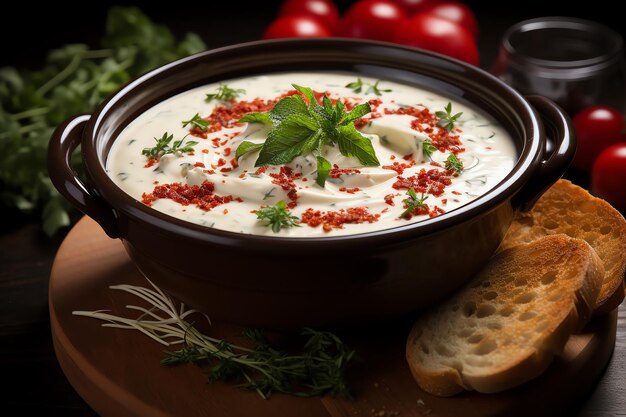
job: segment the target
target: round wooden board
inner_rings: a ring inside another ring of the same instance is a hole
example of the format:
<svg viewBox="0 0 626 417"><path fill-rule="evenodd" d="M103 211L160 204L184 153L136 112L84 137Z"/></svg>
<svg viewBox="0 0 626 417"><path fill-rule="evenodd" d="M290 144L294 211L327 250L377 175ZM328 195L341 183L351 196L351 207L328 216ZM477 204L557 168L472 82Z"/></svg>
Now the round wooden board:
<svg viewBox="0 0 626 417"><path fill-rule="evenodd" d="M570 337L562 356L557 358L542 376L518 388L494 395L467 393L450 398L433 397L420 390L412 379L404 358L404 342L410 326L410 321L380 327L368 327L342 335L357 351L360 359L349 376L355 397L349 400L329 397L307 399L278 394L264 401L255 393L220 383L209 384L202 369L194 365L165 367L158 364L163 355L162 346L138 332L101 327L98 320L71 315L73 310L107 309L118 315L126 315L125 304L137 301L126 294L110 290L108 286L118 284L149 285L130 261L120 241L109 239L95 222L85 216L71 231L59 250L52 269L49 293L50 314L54 344L58 359L69 380L82 397L102 416L196 416L227 417L244 416L273 417L288 416L311 417L434 416L443 417L568 415L585 397L602 373L611 356L615 342L617 312L594 320L583 333ZM238 326L214 323L210 328L202 330L226 339L236 337L241 330Z"/></svg>

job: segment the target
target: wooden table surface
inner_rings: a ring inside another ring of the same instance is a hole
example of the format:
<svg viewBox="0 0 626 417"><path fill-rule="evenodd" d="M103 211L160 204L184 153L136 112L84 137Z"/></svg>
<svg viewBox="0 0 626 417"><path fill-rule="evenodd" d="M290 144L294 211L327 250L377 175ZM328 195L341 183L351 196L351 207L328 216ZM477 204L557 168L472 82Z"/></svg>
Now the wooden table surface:
<svg viewBox="0 0 626 417"><path fill-rule="evenodd" d="M44 236L35 222L12 212L3 214L0 224L0 369L3 385L0 395L2 415L27 415L92 416L96 415L77 394L65 378L55 358L50 333L47 300L49 274L53 259L63 236L58 236L52 240ZM29 17L30 47L25 49L24 42L4 44L0 60L2 64L29 64L39 62L45 50L66 43L93 41L101 32L105 9L114 2L102 1L90 5L91 19L77 22L71 14L62 17L60 8L51 4L33 14L27 2L15 3ZM158 20L170 26L179 34L190 30L199 32L210 47L256 39L275 13L277 0L267 0L264 4L265 8L237 9L237 20L222 21L218 19L207 21L205 14L190 11L188 7L160 9L153 4L144 2L142 7ZM579 6L571 3L566 11L549 2L530 3L512 10L507 2L499 2L497 6L475 1L469 1L478 14L481 33L480 43L481 61L487 69L493 61L502 32L511 24L522 19L544 15L568 15L589 18L607 23L624 34L624 28L619 13L604 13L612 6L595 3L591 10L583 3ZM626 416L626 304L622 304L619 311L617 342L614 355L605 373L592 394L586 401L578 416L592 417ZM0 40L16 34L10 24L0 27ZM232 1L231 9L241 6ZM228 11L220 10L223 16Z"/></svg>

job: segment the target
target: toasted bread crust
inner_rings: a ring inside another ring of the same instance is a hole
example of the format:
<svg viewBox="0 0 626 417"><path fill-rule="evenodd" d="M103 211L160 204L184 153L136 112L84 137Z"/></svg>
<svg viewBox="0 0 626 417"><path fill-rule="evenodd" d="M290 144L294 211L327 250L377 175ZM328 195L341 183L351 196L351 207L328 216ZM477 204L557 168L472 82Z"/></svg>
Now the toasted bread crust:
<svg viewBox="0 0 626 417"><path fill-rule="evenodd" d="M561 352L570 334L580 329L589 320L603 281L604 271L601 260L586 242L563 235L554 235L541 238L529 244L522 244L504 251L495 256L474 280L449 300L426 313L417 320L407 339L406 355L412 374L422 389L434 395L449 396L465 390L474 390L485 393L494 393L519 385L541 374L551 362L555 354Z"/></svg>
<svg viewBox="0 0 626 417"><path fill-rule="evenodd" d="M531 211L517 214L498 251L523 243L530 242L543 236L560 233L587 241L594 248L604 265L606 273L602 288L596 301L595 314L605 314L617 308L624 299L625 292L624 281L626 269L626 222L621 214L605 201L592 196L585 190L566 180L558 180L539 200Z"/></svg>

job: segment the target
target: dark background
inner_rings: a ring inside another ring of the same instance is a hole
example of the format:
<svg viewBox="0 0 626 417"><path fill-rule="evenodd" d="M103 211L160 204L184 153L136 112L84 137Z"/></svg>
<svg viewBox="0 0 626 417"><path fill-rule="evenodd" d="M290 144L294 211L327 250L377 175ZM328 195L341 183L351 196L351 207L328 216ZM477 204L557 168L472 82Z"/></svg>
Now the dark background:
<svg viewBox="0 0 626 417"><path fill-rule="evenodd" d="M0 375L2 387L0 391L1 414L9 416L18 415L93 416L94 414L75 392L66 380L56 361L51 345L47 307L47 285L53 257L63 236L51 240L45 237L40 230L36 218L32 219L16 213L0 214L0 322ZM95 46L104 30L106 11L111 5L138 4L154 21L167 25L178 35L191 31L199 33L209 48L241 42L259 39L268 23L275 17L280 0L249 2L228 0L221 2L207 0L203 3L171 2L165 7L158 7L152 2L83 2L75 5L53 2L37 5L23 0L11 5L11 12L2 11L0 15L0 66L35 67L41 64L48 50L69 43L87 43ZM513 23L533 17L557 15L585 18L606 24L625 36L624 15L612 9L615 2L604 1L563 3L547 1L511 1L503 0L498 2L466 1L477 15L481 32L479 44L482 68L489 68L494 61L502 34ZM342 11L352 2L336 1Z"/></svg>

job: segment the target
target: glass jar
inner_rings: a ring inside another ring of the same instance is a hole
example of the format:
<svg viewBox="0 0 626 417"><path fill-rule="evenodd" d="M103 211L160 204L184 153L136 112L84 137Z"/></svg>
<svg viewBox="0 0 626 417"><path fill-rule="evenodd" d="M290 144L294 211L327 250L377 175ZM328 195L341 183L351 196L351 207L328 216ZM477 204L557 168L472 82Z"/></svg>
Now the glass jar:
<svg viewBox="0 0 626 417"><path fill-rule="evenodd" d="M561 105L572 116L586 106L597 104L610 105L626 114L626 70L622 37L618 33L603 25L586 20L562 17L545 17L520 22L508 29L503 38L498 59L492 71L497 76L523 94L537 94L547 97Z"/></svg>

